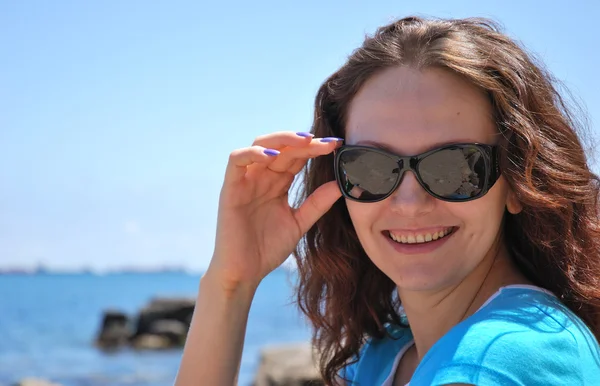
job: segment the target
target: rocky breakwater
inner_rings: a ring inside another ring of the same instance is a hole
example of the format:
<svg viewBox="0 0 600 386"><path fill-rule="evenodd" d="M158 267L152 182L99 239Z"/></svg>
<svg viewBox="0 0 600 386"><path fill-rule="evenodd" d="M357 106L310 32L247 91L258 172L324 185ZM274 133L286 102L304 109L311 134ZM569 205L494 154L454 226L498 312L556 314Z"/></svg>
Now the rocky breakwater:
<svg viewBox="0 0 600 386"><path fill-rule="evenodd" d="M133 317L117 310L108 310L104 311L101 327L95 342L97 346L104 350L113 350L126 347L143 350L150 350L180 348L184 345L191 321L195 304L194 299L166 298L157 298L152 300ZM282 344L266 346L261 350L260 361L254 381L254 386L320 386L324 384L321 379L317 370L314 351L308 342L298 344ZM39 386L27 384L26 386Z"/></svg>
<svg viewBox="0 0 600 386"><path fill-rule="evenodd" d="M324 384L318 370L316 363L317 354L310 344L306 343L299 343L264 347L261 352L259 367L256 374L253 386L323 386Z"/></svg>
<svg viewBox="0 0 600 386"><path fill-rule="evenodd" d="M184 345L194 309L195 303L194 299L180 298L154 298L133 317L118 310L108 310L104 311L100 330L95 341L96 346L104 350L113 350L123 347L130 347L141 350L150 349L166 349L182 347Z"/></svg>

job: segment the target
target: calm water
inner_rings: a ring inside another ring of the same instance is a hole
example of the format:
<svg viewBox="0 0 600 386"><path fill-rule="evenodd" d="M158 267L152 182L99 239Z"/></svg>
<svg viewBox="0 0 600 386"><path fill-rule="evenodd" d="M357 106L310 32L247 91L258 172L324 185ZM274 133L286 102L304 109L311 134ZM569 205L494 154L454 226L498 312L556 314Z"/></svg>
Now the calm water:
<svg viewBox="0 0 600 386"><path fill-rule="evenodd" d="M0 385L8 385L24 377L43 377L68 386L99 385L155 386L172 384L176 374L181 354L180 350L161 352L139 352L125 350L112 354L105 354L95 349L92 344L100 325L102 311L107 308L117 308L132 315L154 296L195 296L200 276L175 273L162 274L118 274L99 276L89 274L67 275L0 276ZM251 310L241 368L240 385L251 384L258 362L260 348L267 344L308 341L310 331L291 302L291 274L283 269L270 274L260 286Z"/></svg>

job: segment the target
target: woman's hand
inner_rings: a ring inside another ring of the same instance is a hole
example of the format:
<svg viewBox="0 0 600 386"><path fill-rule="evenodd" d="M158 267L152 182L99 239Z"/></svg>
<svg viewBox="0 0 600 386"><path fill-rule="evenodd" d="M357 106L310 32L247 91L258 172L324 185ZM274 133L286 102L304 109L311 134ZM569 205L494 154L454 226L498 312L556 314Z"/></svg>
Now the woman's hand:
<svg viewBox="0 0 600 386"><path fill-rule="evenodd" d="M217 230L214 255L206 275L211 275L227 292L236 290L240 285L257 286L265 276L284 262L310 227L342 196L335 181L329 182L320 187L297 209L289 207L288 192L296 175L301 171L309 159L330 153L341 144L341 140L336 138L314 139L306 133L280 132L258 137L252 146L236 150L231 153L227 167L219 202Z"/></svg>

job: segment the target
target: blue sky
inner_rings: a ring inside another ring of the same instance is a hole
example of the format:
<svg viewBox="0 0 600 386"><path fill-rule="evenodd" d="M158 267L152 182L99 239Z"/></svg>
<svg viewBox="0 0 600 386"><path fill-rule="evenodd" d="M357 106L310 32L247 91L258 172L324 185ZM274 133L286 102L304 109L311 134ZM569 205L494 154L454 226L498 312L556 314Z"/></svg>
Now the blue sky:
<svg viewBox="0 0 600 386"><path fill-rule="evenodd" d="M500 1L341 1L175 1L22 1L0 2L0 250L0 266L47 264L58 268L181 265L196 269L206 268L212 254L218 195L228 154L235 148L249 145L255 136L279 130L306 130L310 126L314 94L322 81L360 44L365 34L394 18L411 14L451 17L484 16L498 19L509 33L545 61L546 65L583 102L596 134L600 123L598 19L600 3L590 1Z"/></svg>

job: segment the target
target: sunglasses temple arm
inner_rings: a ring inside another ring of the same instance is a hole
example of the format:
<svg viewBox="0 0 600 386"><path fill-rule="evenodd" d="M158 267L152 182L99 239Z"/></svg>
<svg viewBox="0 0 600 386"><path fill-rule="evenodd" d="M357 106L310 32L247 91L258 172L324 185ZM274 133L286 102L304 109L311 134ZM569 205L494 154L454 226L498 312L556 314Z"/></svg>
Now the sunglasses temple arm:
<svg viewBox="0 0 600 386"><path fill-rule="evenodd" d="M501 174L500 163L500 152L499 147L493 147L491 151L491 157L490 161L492 162L492 169L491 167L492 172L491 181L489 182L494 182L498 180Z"/></svg>

